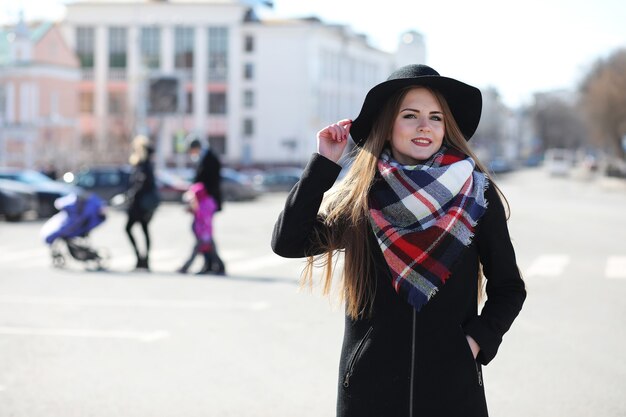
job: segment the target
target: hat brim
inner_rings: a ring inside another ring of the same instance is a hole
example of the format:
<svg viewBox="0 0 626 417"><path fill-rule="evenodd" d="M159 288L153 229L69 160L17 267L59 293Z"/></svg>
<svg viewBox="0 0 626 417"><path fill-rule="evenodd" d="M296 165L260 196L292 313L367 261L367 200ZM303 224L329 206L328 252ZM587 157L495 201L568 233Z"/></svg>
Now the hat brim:
<svg viewBox="0 0 626 417"><path fill-rule="evenodd" d="M466 140L470 139L477 129L482 110L482 96L479 89L454 79L435 75L419 76L421 77L395 79L382 82L371 89L366 96L361 110L357 118L353 120L350 133L356 145L363 146L368 137L375 118L389 98L397 91L410 86L422 86L431 88L439 92L444 96L457 123Z"/></svg>

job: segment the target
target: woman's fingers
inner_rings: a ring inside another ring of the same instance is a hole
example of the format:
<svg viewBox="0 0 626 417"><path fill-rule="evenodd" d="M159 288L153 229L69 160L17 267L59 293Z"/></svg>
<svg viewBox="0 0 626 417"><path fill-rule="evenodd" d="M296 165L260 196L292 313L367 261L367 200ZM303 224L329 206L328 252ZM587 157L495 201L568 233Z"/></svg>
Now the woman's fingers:
<svg viewBox="0 0 626 417"><path fill-rule="evenodd" d="M344 119L340 121L325 128L322 132L327 131L331 139L335 141L340 142L347 139L351 125L352 121L349 119Z"/></svg>

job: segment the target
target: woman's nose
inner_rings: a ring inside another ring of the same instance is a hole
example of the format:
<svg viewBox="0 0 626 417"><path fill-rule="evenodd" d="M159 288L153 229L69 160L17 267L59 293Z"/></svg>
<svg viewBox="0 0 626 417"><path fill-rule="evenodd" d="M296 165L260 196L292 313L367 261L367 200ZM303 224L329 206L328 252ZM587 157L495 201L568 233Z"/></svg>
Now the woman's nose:
<svg viewBox="0 0 626 417"><path fill-rule="evenodd" d="M429 129L428 119L424 118L425 117L420 117L418 120L418 122L417 127L418 131L423 131Z"/></svg>

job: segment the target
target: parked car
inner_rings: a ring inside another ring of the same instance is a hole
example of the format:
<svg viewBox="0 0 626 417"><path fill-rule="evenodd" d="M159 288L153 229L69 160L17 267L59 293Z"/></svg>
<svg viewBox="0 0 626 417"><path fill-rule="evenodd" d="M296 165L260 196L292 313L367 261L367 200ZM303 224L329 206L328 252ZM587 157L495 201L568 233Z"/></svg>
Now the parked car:
<svg viewBox="0 0 626 417"><path fill-rule="evenodd" d="M233 169L229 168L222 168L221 171L222 180L221 184L222 196L224 201L233 201L252 200L257 198L261 193L261 189L259 185L255 184L252 178Z"/></svg>
<svg viewBox="0 0 626 417"><path fill-rule="evenodd" d="M262 187L255 183L251 177L228 167L221 168L222 183L221 181L222 199L225 201L234 201L251 200L256 198L263 192ZM183 168L178 169L174 168L166 171L172 176L178 178L183 181L188 185L192 184L195 174L195 169Z"/></svg>
<svg viewBox="0 0 626 417"><path fill-rule="evenodd" d="M7 221L19 221L29 212L37 212L38 203L37 200L37 195L33 188L25 184L12 180L0 179L0 216L4 216Z"/></svg>
<svg viewBox="0 0 626 417"><path fill-rule="evenodd" d="M266 190L271 192L282 191L289 192L300 179L300 178L304 169L292 167L294 168L278 168L266 170L262 173L254 176L255 181Z"/></svg>
<svg viewBox="0 0 626 417"><path fill-rule="evenodd" d="M96 194L103 199L108 202L116 195L125 193L128 189L130 184L131 167L126 165L120 166L106 166L90 168L79 171L75 173L65 173L64 180ZM174 176L167 171L157 170L155 173L156 181L162 201L182 201L182 195L187 189L188 184L182 179Z"/></svg>
<svg viewBox="0 0 626 417"><path fill-rule="evenodd" d="M575 163L575 155L573 151L566 149L559 149L555 148L546 150L544 157L544 165L551 176L568 176Z"/></svg>
<svg viewBox="0 0 626 417"><path fill-rule="evenodd" d="M125 192L128 188L131 169L126 166L104 166L85 169L79 171L75 173L70 172L63 175L64 181L78 186L90 192L94 193L107 202L114 196Z"/></svg>
<svg viewBox="0 0 626 417"><path fill-rule="evenodd" d="M487 167L489 171L494 174L501 174L509 172L513 170L514 168L512 163L506 159L501 157L497 157L490 160Z"/></svg>
<svg viewBox="0 0 626 417"><path fill-rule="evenodd" d="M166 170L157 170L155 174L158 188L162 201L182 202L183 194L189 189L190 182L179 176L173 174Z"/></svg>
<svg viewBox="0 0 626 417"><path fill-rule="evenodd" d="M84 191L81 188L58 181L53 180L45 175L35 170L14 168L0 168L0 179L7 179L17 181L29 185L36 193L38 202L37 213L40 218L49 217L58 211L54 205L54 201L58 198L73 193L80 194Z"/></svg>

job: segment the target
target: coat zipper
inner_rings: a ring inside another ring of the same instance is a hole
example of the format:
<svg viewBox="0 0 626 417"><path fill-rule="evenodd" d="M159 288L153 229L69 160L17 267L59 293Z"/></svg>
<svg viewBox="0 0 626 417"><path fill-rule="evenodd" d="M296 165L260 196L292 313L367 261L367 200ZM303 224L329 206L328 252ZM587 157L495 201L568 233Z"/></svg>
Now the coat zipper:
<svg viewBox="0 0 626 417"><path fill-rule="evenodd" d="M412 347L411 370L410 378L409 413L409 417L413 417L414 388L415 363L416 363L415 357L416 335L416 313L417 313L415 309L413 309L412 334Z"/></svg>
<svg viewBox="0 0 626 417"><path fill-rule="evenodd" d="M347 388L349 387L349 380L353 373L355 365L359 356L361 352L364 347L365 343L373 329L373 327L370 327L363 338L361 340L352 358L349 363L348 370L345 376L343 384L344 387Z"/></svg>
<svg viewBox="0 0 626 417"><path fill-rule="evenodd" d="M477 371L478 382L479 386L482 386L483 384L481 371L480 370L478 364L475 359L476 373Z"/></svg>

